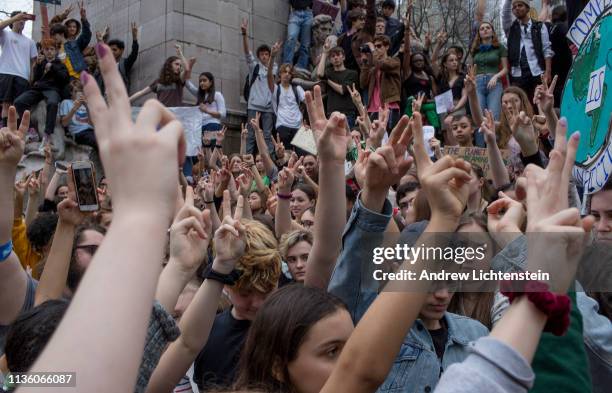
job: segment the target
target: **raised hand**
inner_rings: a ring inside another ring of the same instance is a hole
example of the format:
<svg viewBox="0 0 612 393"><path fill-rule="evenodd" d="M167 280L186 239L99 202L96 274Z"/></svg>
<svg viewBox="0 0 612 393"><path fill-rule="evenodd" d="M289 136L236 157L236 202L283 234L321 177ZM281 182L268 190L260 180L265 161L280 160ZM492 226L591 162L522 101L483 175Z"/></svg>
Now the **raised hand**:
<svg viewBox="0 0 612 393"><path fill-rule="evenodd" d="M0 128L0 166L5 166L12 170L14 170L23 155L25 144L25 135L29 127L30 119L30 112L25 110L19 126L17 124L17 113L15 107L11 106L9 109L7 127Z"/></svg>
<svg viewBox="0 0 612 393"><path fill-rule="evenodd" d="M216 255L213 264L213 269L218 272L224 274L228 274L234 269L235 265L240 258L244 254L246 246L246 237L245 228L240 222L242 216L244 205L244 198L239 195L235 212L233 217L229 214L225 216L219 229L215 232L214 239L214 246Z"/></svg>
<svg viewBox="0 0 612 393"><path fill-rule="evenodd" d="M37 176L35 173L32 173L27 182L27 184L28 194L30 198L38 197L41 192L40 177L40 172Z"/></svg>
<svg viewBox="0 0 612 393"><path fill-rule="evenodd" d="M134 20L131 24L131 31L133 39L134 40L136 41L138 38L138 30L139 28L136 22Z"/></svg>
<svg viewBox="0 0 612 393"><path fill-rule="evenodd" d="M247 18L243 18L241 22L240 29L242 34L245 35L247 34L248 30L248 20Z"/></svg>
<svg viewBox="0 0 612 393"><path fill-rule="evenodd" d="M357 147L358 157L356 162L353 167L353 171L355 176L355 179L360 188L363 188L365 186L366 172L366 165L371 151L363 149L360 143L357 143Z"/></svg>
<svg viewBox="0 0 612 393"><path fill-rule="evenodd" d="M511 127L514 137L521 147L521 150L524 156L530 156L536 154L538 150L535 131L531 118L522 110L513 120Z"/></svg>
<svg viewBox="0 0 612 393"><path fill-rule="evenodd" d="M500 198L492 203L487 208L487 226L490 234L500 247L504 247L518 235L522 233L522 229L526 219L526 213L523 204L511 198L504 193L500 191Z"/></svg>
<svg viewBox="0 0 612 393"><path fill-rule="evenodd" d="M253 177L251 173L247 168L247 170L243 170L242 174L238 176L236 180L238 181L240 194L246 198L248 198L251 189L253 178Z"/></svg>
<svg viewBox="0 0 612 393"><path fill-rule="evenodd" d="M277 55L280 50L280 49L282 46L282 41L279 40L272 45L271 50L271 58L273 58Z"/></svg>
<svg viewBox="0 0 612 393"><path fill-rule="evenodd" d="M485 117L481 125L480 129L484 134L487 145L488 144L496 143L495 124L494 118L492 113L487 109L485 109Z"/></svg>
<svg viewBox="0 0 612 393"><path fill-rule="evenodd" d="M131 112L129 100L125 87L109 47L104 44L96 44L96 50L98 54L100 67L108 95L108 105L102 96L95 80L86 72L82 73L84 91L90 110L90 116L95 127L100 156L113 193L113 209L118 216L129 217L140 212L149 214L153 211L170 221L173 215L178 187L177 167L185 160L185 143L182 124L177 120L172 113L156 100L148 100L143 107L135 123L131 120ZM156 179L143 183L142 179Z"/></svg>
<svg viewBox="0 0 612 393"><path fill-rule="evenodd" d="M81 20L85 20L86 18L86 10L84 4L84 0L77 2L79 9Z"/></svg>
<svg viewBox="0 0 612 393"><path fill-rule="evenodd" d="M412 120L412 131L414 135L414 155L420 180L430 205L432 213L431 220L440 222L445 226L456 226L461 215L466 205L469 192L467 183L471 180L470 171L471 165L461 159L456 160L450 156L445 156L433 163L428 155L424 145L424 139L420 113L415 113Z"/></svg>
<svg viewBox="0 0 612 393"><path fill-rule="evenodd" d="M285 147L283 143L280 138L280 135L277 135L276 138L272 138L272 141L274 145L275 149L275 154L278 160L279 159L283 159L285 156Z"/></svg>
<svg viewBox="0 0 612 393"><path fill-rule="evenodd" d="M534 95L534 104L540 108L544 113L548 112L553 111L554 103L554 92L558 78L556 74L549 86L544 76L542 76L542 84L537 86Z"/></svg>
<svg viewBox="0 0 612 393"><path fill-rule="evenodd" d="M352 87L348 85L347 84L347 88L350 94L352 100L354 104L357 108L363 106L362 99L360 94L354 83L353 82Z"/></svg>
<svg viewBox="0 0 612 393"><path fill-rule="evenodd" d="M188 186L186 190L185 202L182 208L178 212L170 229L170 258L179 264L182 270L193 274L205 259L206 251L212 235L212 227L209 209L201 211L194 206L194 196L192 187Z"/></svg>
<svg viewBox="0 0 612 393"><path fill-rule="evenodd" d="M412 113L420 112L422 107L423 102L425 98L425 94L421 92L417 94L417 98L412 101Z"/></svg>
<svg viewBox="0 0 612 393"><path fill-rule="evenodd" d="M476 80L475 82L476 76L477 66L475 65L470 65L468 68L468 72L464 80L464 86L466 89L467 93L472 93L476 91Z"/></svg>
<svg viewBox="0 0 612 393"><path fill-rule="evenodd" d="M283 194L287 194L291 193L291 189L294 181L294 174L292 170L288 168L283 168L283 170L279 172L278 177L278 191Z"/></svg>
<svg viewBox="0 0 612 393"><path fill-rule="evenodd" d="M248 138L248 129L246 124L245 123L241 123L241 135L240 135L242 140L246 142L246 141Z"/></svg>

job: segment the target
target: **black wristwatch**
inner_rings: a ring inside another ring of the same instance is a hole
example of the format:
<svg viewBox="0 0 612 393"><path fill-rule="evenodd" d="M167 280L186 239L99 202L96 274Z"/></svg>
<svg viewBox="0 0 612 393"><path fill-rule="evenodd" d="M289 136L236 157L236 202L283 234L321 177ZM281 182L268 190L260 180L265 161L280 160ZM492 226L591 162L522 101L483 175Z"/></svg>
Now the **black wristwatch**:
<svg viewBox="0 0 612 393"><path fill-rule="evenodd" d="M242 271L236 269L232 270L229 274L223 274L216 271L212 267L205 273L204 278L214 280L222 283L226 285L234 285L239 279L242 275Z"/></svg>

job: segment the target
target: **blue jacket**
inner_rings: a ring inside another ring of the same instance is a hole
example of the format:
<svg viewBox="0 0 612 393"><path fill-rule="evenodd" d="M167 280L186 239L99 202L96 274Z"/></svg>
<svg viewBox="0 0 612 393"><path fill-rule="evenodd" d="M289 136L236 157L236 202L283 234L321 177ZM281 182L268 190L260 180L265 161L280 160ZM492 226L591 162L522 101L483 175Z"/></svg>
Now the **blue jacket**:
<svg viewBox="0 0 612 393"><path fill-rule="evenodd" d="M88 20L82 20L82 32L76 40L66 41L64 45L64 49L66 54L69 59L74 71L79 73L87 68L82 52L88 45L91 39L92 34Z"/></svg>
<svg viewBox="0 0 612 393"><path fill-rule="evenodd" d="M404 341L390 373L378 392L428 392L433 391L443 371L452 364L463 361L469 354L467 350L469 343L489 333L488 329L478 321L450 313L445 313L444 319L448 328L448 337L442 362L437 357L431 336L421 321L417 320ZM382 243L384 231L391 217L392 209L390 202L386 200L382 213L376 213L365 208L358 197L343 234L343 246L329 285L328 290L345 302L355 323L359 321L378 294L378 283L371 278L375 266L372 262L373 249Z"/></svg>

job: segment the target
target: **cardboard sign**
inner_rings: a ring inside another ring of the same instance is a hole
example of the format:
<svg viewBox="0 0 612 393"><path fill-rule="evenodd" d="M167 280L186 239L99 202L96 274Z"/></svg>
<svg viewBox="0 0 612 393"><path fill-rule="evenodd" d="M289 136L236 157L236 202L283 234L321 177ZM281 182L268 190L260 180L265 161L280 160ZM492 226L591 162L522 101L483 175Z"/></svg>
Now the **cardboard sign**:
<svg viewBox="0 0 612 393"><path fill-rule="evenodd" d="M313 0L313 15L316 16L322 14L329 15L334 21L339 12L339 7L327 1L321 0Z"/></svg>
<svg viewBox="0 0 612 393"><path fill-rule="evenodd" d="M308 129L303 126L298 130L291 143L291 144L316 156L317 154L317 148L315 140L314 135L311 129Z"/></svg>
<svg viewBox="0 0 612 393"><path fill-rule="evenodd" d="M491 179L492 177L488 155L486 148L474 147L447 146L443 148L444 155L449 155L455 158L461 158L470 163L478 166L482 168L487 178ZM502 158L506 167L508 164L508 160L510 156L510 150L505 149L501 149Z"/></svg>

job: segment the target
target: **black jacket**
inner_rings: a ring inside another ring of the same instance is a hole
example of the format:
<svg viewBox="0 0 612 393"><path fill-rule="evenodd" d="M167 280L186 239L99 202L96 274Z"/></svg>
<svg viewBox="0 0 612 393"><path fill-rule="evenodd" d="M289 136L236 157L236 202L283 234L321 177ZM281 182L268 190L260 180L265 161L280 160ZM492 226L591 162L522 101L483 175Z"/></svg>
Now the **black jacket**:
<svg viewBox="0 0 612 393"><path fill-rule="evenodd" d="M51 67L48 72L45 73L46 64L49 62L45 59L41 63L34 66L32 87L36 89L45 89L43 90L52 89L61 92L69 82L69 75L66 66L58 59L53 60L51 63Z"/></svg>
<svg viewBox="0 0 612 393"><path fill-rule="evenodd" d="M516 20L511 24L508 40L508 61L512 67L519 67L520 54L521 26L520 21ZM541 33L543 26L542 22L532 20L531 33L535 54L537 57L539 65L542 70L545 70L545 60Z"/></svg>

